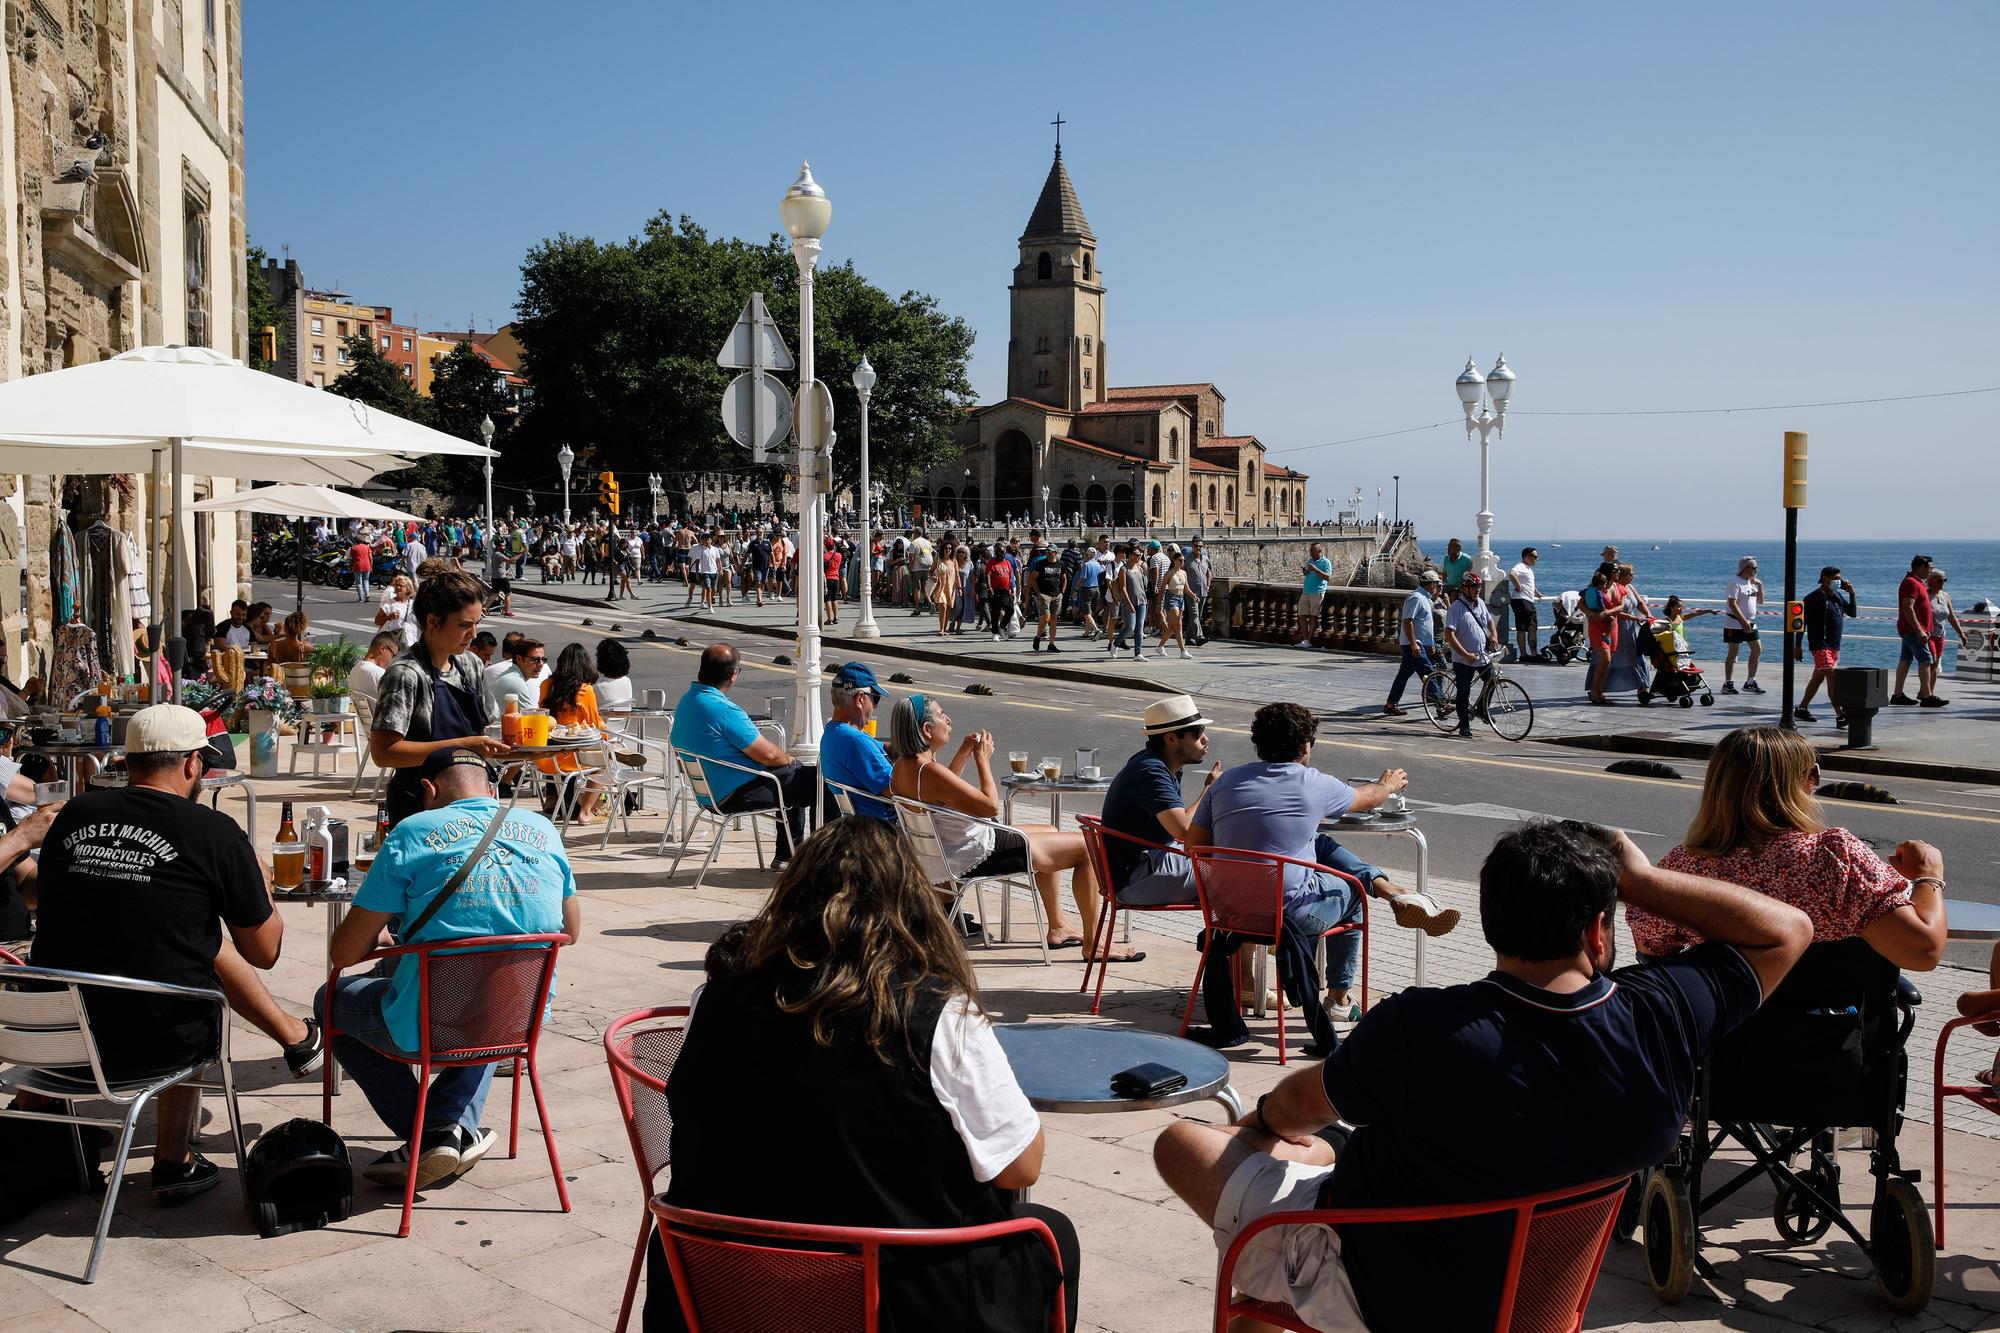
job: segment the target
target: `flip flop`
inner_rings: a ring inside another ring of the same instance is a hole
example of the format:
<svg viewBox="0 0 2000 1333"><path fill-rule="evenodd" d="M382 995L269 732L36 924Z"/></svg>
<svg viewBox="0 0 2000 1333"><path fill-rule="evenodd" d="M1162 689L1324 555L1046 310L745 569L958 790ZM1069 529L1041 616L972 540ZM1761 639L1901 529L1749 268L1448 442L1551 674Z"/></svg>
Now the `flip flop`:
<svg viewBox="0 0 2000 1333"><path fill-rule="evenodd" d="M1107 962L1134 963L1144 961L1147 955L1145 951L1137 950L1124 957L1094 957L1087 960L1093 963Z"/></svg>
<svg viewBox="0 0 2000 1333"><path fill-rule="evenodd" d="M1058 941L1049 942L1048 947L1054 949L1081 948L1084 942L1081 937L1071 937Z"/></svg>
<svg viewBox="0 0 2000 1333"><path fill-rule="evenodd" d="M1989 1088L2000 1089L2000 1078L1996 1078L1995 1070L1991 1068L1974 1071L1973 1077L1975 1081Z"/></svg>

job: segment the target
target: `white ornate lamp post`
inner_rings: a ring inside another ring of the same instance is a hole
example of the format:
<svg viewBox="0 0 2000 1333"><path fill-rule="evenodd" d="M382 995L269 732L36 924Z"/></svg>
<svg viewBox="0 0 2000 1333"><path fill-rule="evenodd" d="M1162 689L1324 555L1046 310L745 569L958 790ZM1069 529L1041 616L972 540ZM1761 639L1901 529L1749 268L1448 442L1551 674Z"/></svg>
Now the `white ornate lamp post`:
<svg viewBox="0 0 2000 1333"><path fill-rule="evenodd" d="M800 487L800 556L797 594L799 637L790 753L803 762L816 762L822 719L820 703L821 648L819 619L822 609L824 572L816 477L818 437L827 424L804 419L816 411L814 352L814 271L831 213L830 201L810 173L809 163L802 163L800 175L784 196L779 207L799 274L800 349L798 360L800 418L796 422Z"/></svg>
<svg viewBox="0 0 2000 1333"><path fill-rule="evenodd" d="M861 410L859 454L859 496L862 513L858 579L860 598L859 616L853 631L854 637L868 639L880 637L880 629L872 613L872 499L869 456L869 419L872 390L878 377L865 355L851 376L859 397Z"/></svg>
<svg viewBox="0 0 2000 1333"><path fill-rule="evenodd" d="M1503 437L1506 410L1516 376L1501 355L1490 373L1482 379L1471 357L1456 382L1456 389L1465 414L1468 440L1477 430L1480 442L1480 508L1476 516L1477 544L1474 566L1489 591L1494 588L1498 573L1498 562L1492 551L1490 542L1493 518L1490 506L1490 438L1495 435Z"/></svg>
<svg viewBox="0 0 2000 1333"><path fill-rule="evenodd" d="M485 503L483 531L483 548L485 555L486 580L491 587L496 577L494 541L493 463L490 453L483 461L483 470L485 486ZM495 427L490 415L484 415L479 428L484 445L490 450L495 433Z"/></svg>
<svg viewBox="0 0 2000 1333"><path fill-rule="evenodd" d="M563 522L566 529L570 525L571 519L570 485L572 468L575 456L574 452L566 442L559 451L557 456L563 480L564 493L563 514Z"/></svg>
<svg viewBox="0 0 2000 1333"><path fill-rule="evenodd" d="M652 499L651 519L656 524L659 518L660 503L663 485L661 476L656 472L648 473L647 482Z"/></svg>
<svg viewBox="0 0 2000 1333"><path fill-rule="evenodd" d="M1040 488L1041 500L1041 521L1039 526L1047 527L1054 526L1051 522L1050 499L1051 488L1045 485Z"/></svg>

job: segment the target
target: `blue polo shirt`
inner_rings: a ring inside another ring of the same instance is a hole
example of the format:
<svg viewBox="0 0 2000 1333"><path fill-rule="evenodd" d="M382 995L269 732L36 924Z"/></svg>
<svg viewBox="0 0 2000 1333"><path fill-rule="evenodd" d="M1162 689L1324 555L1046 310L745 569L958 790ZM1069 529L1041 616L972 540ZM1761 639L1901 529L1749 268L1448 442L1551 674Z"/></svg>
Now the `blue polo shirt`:
<svg viewBox="0 0 2000 1333"><path fill-rule="evenodd" d="M1104 827L1153 844L1172 844L1157 817L1160 811L1184 805L1178 772L1169 769L1162 758L1145 748L1131 756L1107 789L1102 806L1102 820ZM1116 886L1121 887L1131 879L1140 864L1143 850L1120 838L1106 838L1105 842L1106 860Z"/></svg>
<svg viewBox="0 0 2000 1333"><path fill-rule="evenodd" d="M1417 644L1427 650L1435 650L1434 604L1422 590L1412 592L1402 605L1399 618L1412 624L1412 634Z"/></svg>
<svg viewBox="0 0 2000 1333"><path fill-rule="evenodd" d="M826 781L862 792L885 792L890 785L892 766L880 741L848 723L836 721L825 726L820 743L819 760ZM884 801L856 795L850 797L855 813L893 822L897 819L893 808Z"/></svg>
<svg viewBox="0 0 2000 1333"><path fill-rule="evenodd" d="M1209 831L1213 845L1265 851L1310 862L1315 861L1319 826L1323 821L1340 817L1352 805L1355 793L1346 783L1305 764L1256 761L1225 770L1204 792L1192 816L1191 824ZM1289 907L1308 897L1311 872L1301 865L1285 866L1285 895Z"/></svg>
<svg viewBox="0 0 2000 1333"><path fill-rule="evenodd" d="M1076 586L1082 590L1095 590L1101 581L1102 568L1095 558L1082 560L1076 569Z"/></svg>
<svg viewBox="0 0 2000 1333"><path fill-rule="evenodd" d="M400 944L479 936L554 933L561 930L563 901L575 893L575 880L556 828L538 812L517 809L505 814L501 829L462 885L412 938L401 935L401 923L418 917L478 843L501 804L491 797L462 799L438 810L420 811L401 820L389 834L354 899L354 906L393 916ZM403 1052L414 1053L419 1045L418 962L413 956L400 959L382 1012L392 1037Z"/></svg>
<svg viewBox="0 0 2000 1333"><path fill-rule="evenodd" d="M1318 1201L1323 1208L1404 1206L1502 1199L1635 1172L1665 1161L1678 1139L1699 1065L1714 1042L1752 1015L1763 999L1757 975L1736 949L1712 941L1659 961L1620 969L1568 995L1546 991L1499 972L1471 985L1406 990L1376 1003L1321 1067L1326 1094L1341 1118L1356 1127ZM1510 1223L1472 1219L1448 1224L1376 1225L1342 1230L1343 1262L1370 1328L1492 1328ZM1453 1255L1451 1282L1437 1282L1439 1254Z"/></svg>
<svg viewBox="0 0 2000 1333"><path fill-rule="evenodd" d="M1332 570L1329 559L1324 556L1308 561L1303 579L1302 592L1307 595L1323 593L1329 585L1332 575Z"/></svg>
<svg viewBox="0 0 2000 1333"><path fill-rule="evenodd" d="M762 769L742 752L762 735L745 711L717 687L697 682L690 685L675 707L669 742L677 750L754 769ZM754 780L755 775L719 765L704 768L713 797L718 803L747 782Z"/></svg>

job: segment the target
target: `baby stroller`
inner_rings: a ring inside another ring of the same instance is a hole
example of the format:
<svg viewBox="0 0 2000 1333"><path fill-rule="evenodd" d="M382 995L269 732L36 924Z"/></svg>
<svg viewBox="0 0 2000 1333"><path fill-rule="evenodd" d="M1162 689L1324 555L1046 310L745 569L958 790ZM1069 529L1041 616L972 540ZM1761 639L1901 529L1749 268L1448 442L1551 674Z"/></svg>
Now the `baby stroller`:
<svg viewBox="0 0 2000 1333"><path fill-rule="evenodd" d="M1682 708L1692 708L1697 694L1703 706L1713 705L1714 698L1701 671L1689 660L1691 655L1677 652L1672 627L1667 621L1656 620L1635 625L1640 653L1653 665L1654 673L1650 686L1642 686L1638 691L1639 702L1644 705L1656 697L1677 703Z"/></svg>
<svg viewBox="0 0 2000 1333"><path fill-rule="evenodd" d="M1540 649L1537 655L1542 662L1557 665L1566 665L1585 654L1585 619L1578 599L1569 593L1555 601L1553 609L1554 625L1549 639Z"/></svg>

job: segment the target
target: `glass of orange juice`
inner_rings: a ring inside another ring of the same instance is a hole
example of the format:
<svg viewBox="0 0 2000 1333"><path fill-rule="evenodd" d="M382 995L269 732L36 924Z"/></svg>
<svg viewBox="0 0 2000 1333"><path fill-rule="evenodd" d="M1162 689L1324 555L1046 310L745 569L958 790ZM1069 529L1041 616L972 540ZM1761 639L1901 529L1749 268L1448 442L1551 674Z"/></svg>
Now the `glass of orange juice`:
<svg viewBox="0 0 2000 1333"><path fill-rule="evenodd" d="M529 710L520 715L521 744L529 746L543 746L548 743L552 720L550 714L542 710Z"/></svg>

